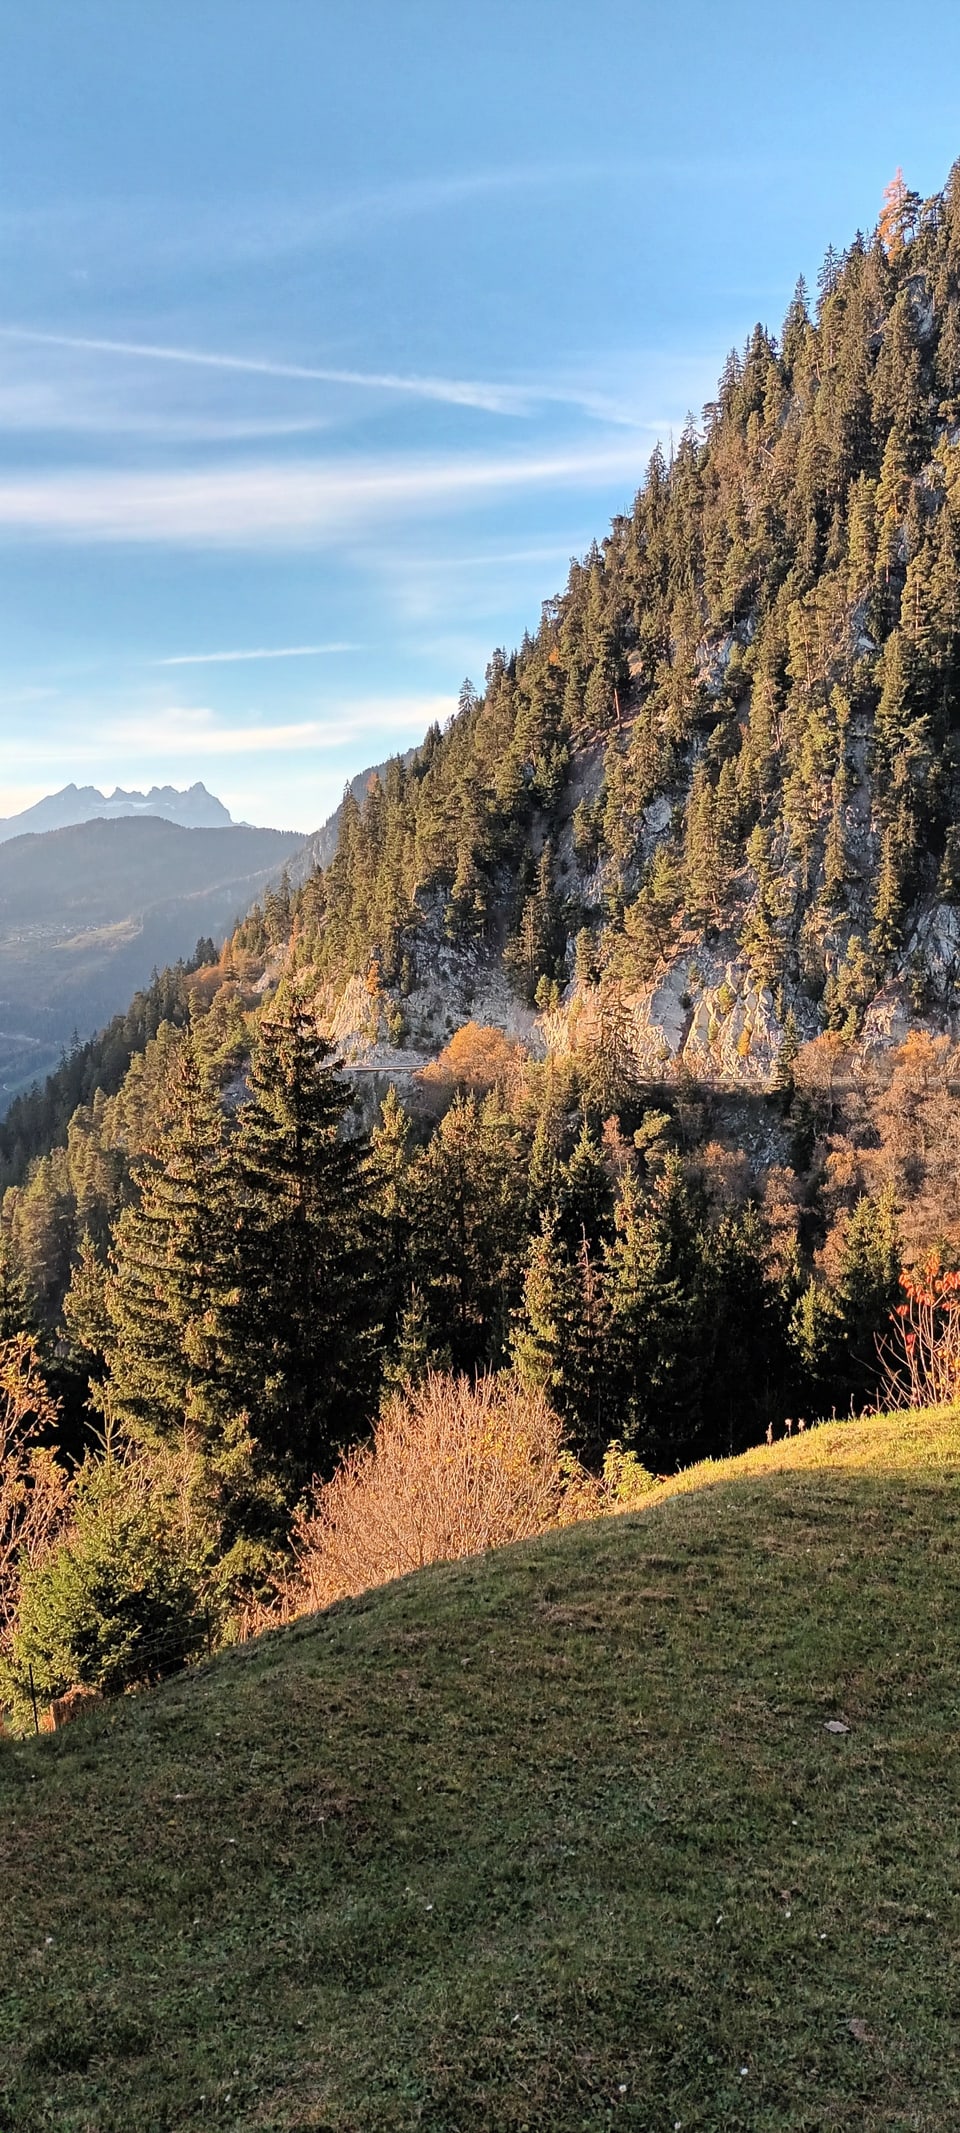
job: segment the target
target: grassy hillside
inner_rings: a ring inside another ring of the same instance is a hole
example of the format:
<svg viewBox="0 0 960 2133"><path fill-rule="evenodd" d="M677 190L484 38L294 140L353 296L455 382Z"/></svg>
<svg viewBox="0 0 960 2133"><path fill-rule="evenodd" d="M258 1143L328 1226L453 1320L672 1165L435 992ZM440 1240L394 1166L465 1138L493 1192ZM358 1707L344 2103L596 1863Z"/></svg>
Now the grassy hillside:
<svg viewBox="0 0 960 2133"><path fill-rule="evenodd" d="M601 2129L940 2128L960 2122L955 1960L959 1922L957 1625L960 1417L941 1415L835 1426L665 1485L645 1511L418 1576L228 1655L170 1686L0 1756L0 1852L4 1900L0 2128L99 2133L224 2126L250 2133Z"/></svg>

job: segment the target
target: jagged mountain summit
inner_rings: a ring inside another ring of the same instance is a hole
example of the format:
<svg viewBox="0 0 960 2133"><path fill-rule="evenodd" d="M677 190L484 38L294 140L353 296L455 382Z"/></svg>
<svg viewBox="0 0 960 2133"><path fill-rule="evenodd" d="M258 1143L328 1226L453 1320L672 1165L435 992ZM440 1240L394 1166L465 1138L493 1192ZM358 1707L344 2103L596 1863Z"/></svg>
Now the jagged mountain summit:
<svg viewBox="0 0 960 2133"><path fill-rule="evenodd" d="M41 833L99 819L157 817L188 827L209 828L230 826L232 818L224 804L199 781L181 791L170 785L152 787L148 793L116 787L108 796L92 785L79 787L73 782L14 816L0 819L0 843L27 834Z"/></svg>
<svg viewBox="0 0 960 2133"><path fill-rule="evenodd" d="M828 1030L883 1044L919 1020L956 1031L960 1014L960 165L942 192L923 202L900 179L889 189L876 231L825 257L814 302L800 282L778 337L759 324L727 364L700 424L690 421L670 461L657 449L633 505L581 562L515 654L494 653L482 696L466 688L451 728L344 800L337 853L306 899L296 946L345 1038L351 997L359 1003L358 1051L371 1020L368 975L375 964L389 1019L425 1045L466 1014L497 1008L506 984L552 1046L569 1042L571 1020L602 1011L646 1076L769 1086L784 1046Z"/></svg>

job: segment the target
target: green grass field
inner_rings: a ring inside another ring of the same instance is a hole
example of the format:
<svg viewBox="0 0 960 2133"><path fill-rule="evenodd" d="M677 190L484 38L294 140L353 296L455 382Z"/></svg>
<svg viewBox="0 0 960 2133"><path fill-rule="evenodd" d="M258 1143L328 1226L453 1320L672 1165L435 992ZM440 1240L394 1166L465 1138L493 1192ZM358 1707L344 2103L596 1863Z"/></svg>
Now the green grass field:
<svg viewBox="0 0 960 2133"><path fill-rule="evenodd" d="M3 1905L0 2128L88 2133L228 2127L243 2133L350 2133L752 2129L947 2129L960 2126L958 1724L959 1417L941 1415L838 1425L665 1484L645 1509L482 1559L429 1571L215 1660L164 1689L94 1713L59 1735L0 1753L0 1887Z"/></svg>

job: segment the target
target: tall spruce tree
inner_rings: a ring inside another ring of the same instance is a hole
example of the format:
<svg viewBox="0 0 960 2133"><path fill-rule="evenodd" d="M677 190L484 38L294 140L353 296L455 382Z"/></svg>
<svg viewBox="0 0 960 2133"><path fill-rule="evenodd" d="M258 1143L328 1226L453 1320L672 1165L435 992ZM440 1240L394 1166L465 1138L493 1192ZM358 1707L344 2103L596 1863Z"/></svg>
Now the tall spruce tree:
<svg viewBox="0 0 960 2133"><path fill-rule="evenodd" d="M250 1072L251 1096L241 1108L232 1152L238 1189L235 1289L225 1316L236 1392L249 1412L255 1439L290 1501L317 1472L328 1472L338 1451L356 1436L370 1415L377 1382L376 1293L365 1206L367 1190L361 1146L342 1130L353 1096L330 1051L298 997L291 993L262 1024Z"/></svg>
<svg viewBox="0 0 960 2133"><path fill-rule="evenodd" d="M115 1229L104 1296L108 1325L105 1376L92 1396L105 1415L139 1441L151 1442L188 1432L217 1455L230 1410L224 1362L224 1311L232 1275L233 1201L220 1105L205 1085L193 1031L181 1039L166 1087L166 1118L152 1146L134 1167L135 1201L123 1210Z"/></svg>
<svg viewBox="0 0 960 2133"><path fill-rule="evenodd" d="M508 1348L512 1313L520 1294L526 1222L526 1197L520 1138L498 1090L483 1098L459 1095L444 1116L434 1136L410 1171L409 1190L411 1272L423 1300L433 1352L451 1356L455 1369L472 1372L501 1366Z"/></svg>
<svg viewBox="0 0 960 2133"><path fill-rule="evenodd" d="M547 1216L530 1246L524 1274L522 1305L518 1312L513 1342L513 1364L523 1384L544 1390L563 1421L568 1443L586 1462L599 1466L605 1447L620 1425L605 1354L605 1299L601 1269L583 1232L578 1246L570 1246L556 1217Z"/></svg>

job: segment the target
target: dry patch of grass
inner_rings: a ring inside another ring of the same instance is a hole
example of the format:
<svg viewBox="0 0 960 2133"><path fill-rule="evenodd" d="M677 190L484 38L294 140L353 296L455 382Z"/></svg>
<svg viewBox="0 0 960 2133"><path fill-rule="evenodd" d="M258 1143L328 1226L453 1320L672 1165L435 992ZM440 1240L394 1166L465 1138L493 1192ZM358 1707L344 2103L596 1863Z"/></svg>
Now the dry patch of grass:
<svg viewBox="0 0 960 2133"><path fill-rule="evenodd" d="M223 2126L250 2133L598 2133L607 2128L939 2133L960 2121L955 1955L960 1933L957 1655L960 1423L943 1414L838 1426L664 1484L648 1508L409 1578L257 1641L156 1692L92 1714L60 1736L0 1753L0 1846L5 1940L0 2009L0 2126L4 2133L160 2133Z"/></svg>

